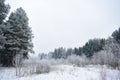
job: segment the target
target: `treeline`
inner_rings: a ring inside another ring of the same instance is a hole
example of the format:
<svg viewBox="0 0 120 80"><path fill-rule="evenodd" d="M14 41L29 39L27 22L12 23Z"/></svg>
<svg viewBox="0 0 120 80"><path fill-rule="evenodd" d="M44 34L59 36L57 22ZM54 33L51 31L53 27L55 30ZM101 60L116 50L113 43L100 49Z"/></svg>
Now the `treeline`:
<svg viewBox="0 0 120 80"><path fill-rule="evenodd" d="M69 58L73 58L70 60L74 61L74 63L78 62L77 63L77 64L82 63L98 64L105 65L103 64L108 65L109 65L115 68L118 67L120 67L120 27L119 29L114 31L109 38L105 39L91 39L87 42L86 43L83 47L75 48L74 49L70 48L68 49L61 47L57 49L56 48L53 52L49 52L48 54L41 53L43 54L39 54L40 59L62 59L66 60L66 59L68 60ZM88 62L83 61L84 60L83 56L84 56L88 59L86 61ZM77 56L80 56L81 59L80 59L79 60ZM81 61L82 58L83 59L82 62ZM76 60L76 58L78 59ZM75 60L77 61L75 61L73 60ZM76 57L75 56L76 54Z"/></svg>
<svg viewBox="0 0 120 80"><path fill-rule="evenodd" d="M71 55L76 55L80 56L85 55L88 57L92 57L94 54L95 53L101 50L103 50L103 48L105 44L105 39L92 39L90 40L82 47L71 49L73 48L68 48L68 49L61 47L57 49L56 49L52 52L47 53L49 54L43 54L45 53L39 54L39 55L41 59L44 58L52 58L57 59L64 58L64 59Z"/></svg>
<svg viewBox="0 0 120 80"><path fill-rule="evenodd" d="M18 55L19 55L21 59L23 58L27 58L27 56L28 52L32 52L33 51L32 48L33 46L32 41L33 35L31 29L28 24L28 19L27 15L23 9L21 8L16 9L15 11L11 13L9 17L8 16L8 14L10 10L10 6L9 4L5 4L5 0L0 0L0 64L2 64L2 66L14 66L17 54ZM6 20L7 17L8 19Z"/></svg>

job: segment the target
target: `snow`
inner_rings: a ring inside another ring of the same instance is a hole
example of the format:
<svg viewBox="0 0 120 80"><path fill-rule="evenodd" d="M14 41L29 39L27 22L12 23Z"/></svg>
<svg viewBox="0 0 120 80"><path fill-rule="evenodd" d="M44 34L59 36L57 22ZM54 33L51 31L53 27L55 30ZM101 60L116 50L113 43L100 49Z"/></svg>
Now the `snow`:
<svg viewBox="0 0 120 80"><path fill-rule="evenodd" d="M37 74L27 76L21 77L20 78L15 76L15 69L13 68L0 68L0 80L102 80L100 78L102 77L100 76L104 73L101 74L102 69L104 71L106 71L107 80L117 80L116 77L116 75L117 77L119 72L118 70L114 70L106 68L107 67L102 68L98 66L92 66L82 67L78 67L70 65L55 65L57 66L53 66L52 65L51 70L49 73Z"/></svg>
<svg viewBox="0 0 120 80"><path fill-rule="evenodd" d="M13 68L8 68L0 67L0 80L16 80L15 71L15 69Z"/></svg>

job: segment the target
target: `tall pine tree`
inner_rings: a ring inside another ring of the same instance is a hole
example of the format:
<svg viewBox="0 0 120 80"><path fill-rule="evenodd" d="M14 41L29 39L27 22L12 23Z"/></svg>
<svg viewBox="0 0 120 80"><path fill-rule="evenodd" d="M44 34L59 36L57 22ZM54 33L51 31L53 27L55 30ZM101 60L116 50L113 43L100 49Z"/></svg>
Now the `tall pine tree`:
<svg viewBox="0 0 120 80"><path fill-rule="evenodd" d="M25 12L22 8L18 8L15 12L11 13L11 14L6 24L7 30L5 31L6 33L4 34L6 38L7 44L6 42L5 47L6 51L5 49L5 54L8 56L4 58L6 58L6 63L4 64L14 65L15 61L16 54L17 56L18 54L22 56L22 57L26 57L28 53L28 52L32 52L33 51L32 48L33 47L32 40L33 37L31 29L28 25L28 18Z"/></svg>

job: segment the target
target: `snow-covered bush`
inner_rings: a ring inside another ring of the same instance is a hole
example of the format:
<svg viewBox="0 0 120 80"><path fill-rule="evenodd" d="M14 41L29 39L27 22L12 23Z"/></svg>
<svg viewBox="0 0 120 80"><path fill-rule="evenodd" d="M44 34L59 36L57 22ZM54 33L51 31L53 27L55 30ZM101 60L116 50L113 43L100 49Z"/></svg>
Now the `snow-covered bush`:
<svg viewBox="0 0 120 80"><path fill-rule="evenodd" d="M106 45L105 45L103 50L99 52L94 54L93 59L92 58L93 64L95 64L108 65L114 68L119 68L120 66L120 44L117 43L114 39L110 38L106 41Z"/></svg>
<svg viewBox="0 0 120 80"><path fill-rule="evenodd" d="M39 74L40 73L48 73L50 70L50 64L48 60L43 60L39 62L36 64L36 71L35 72Z"/></svg>
<svg viewBox="0 0 120 80"><path fill-rule="evenodd" d="M58 63L56 59L50 59L49 61L50 65L57 65Z"/></svg>
<svg viewBox="0 0 120 80"><path fill-rule="evenodd" d="M50 64L51 65L56 65L65 64L66 59L61 58L59 59L47 59L46 62L47 60Z"/></svg>
<svg viewBox="0 0 120 80"><path fill-rule="evenodd" d="M61 58L56 60L55 60L57 64L57 65L64 64L65 64L65 59Z"/></svg>
<svg viewBox="0 0 120 80"><path fill-rule="evenodd" d="M107 51L103 50L95 54L94 55L92 59L92 63L95 64L106 65L110 65L114 64L115 60L113 59L115 58L113 54L110 52L108 53Z"/></svg>
<svg viewBox="0 0 120 80"><path fill-rule="evenodd" d="M28 59L30 60L26 60L23 62L22 73L23 76L33 74L47 73L50 71L50 62L48 60L44 60L32 59Z"/></svg>
<svg viewBox="0 0 120 80"><path fill-rule="evenodd" d="M66 63L68 64L72 64L78 66L84 66L88 64L89 64L89 62L87 58L85 58L87 57L83 55L83 56L72 55L70 56L66 59Z"/></svg>

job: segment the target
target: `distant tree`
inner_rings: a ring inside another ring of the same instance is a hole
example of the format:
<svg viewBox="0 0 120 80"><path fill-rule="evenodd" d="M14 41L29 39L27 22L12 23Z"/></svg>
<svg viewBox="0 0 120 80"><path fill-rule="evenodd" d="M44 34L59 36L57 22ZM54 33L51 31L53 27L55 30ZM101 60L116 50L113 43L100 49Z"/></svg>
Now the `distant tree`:
<svg viewBox="0 0 120 80"><path fill-rule="evenodd" d="M16 11L11 13L9 18L7 22L6 23L7 30L5 31L4 35L6 38L7 43L5 45L5 53L7 57L5 57L6 62L4 64L14 65L15 61L15 57L18 53L19 54L24 57L27 57L28 52L32 52L33 51L32 48L33 47L32 40L33 37L31 29L28 25L28 18L25 12L22 8L18 8Z"/></svg>
<svg viewBox="0 0 120 80"><path fill-rule="evenodd" d="M105 39L92 39L94 40L89 40L83 47L82 52L88 57L92 57L94 53L95 53L103 49L103 47L105 44Z"/></svg>
<svg viewBox="0 0 120 80"><path fill-rule="evenodd" d="M117 30L116 30L112 33L112 37L119 43L120 43L120 28Z"/></svg>
<svg viewBox="0 0 120 80"><path fill-rule="evenodd" d="M48 56L48 59L52 59L53 57L54 52L49 52L47 56Z"/></svg>
<svg viewBox="0 0 120 80"><path fill-rule="evenodd" d="M83 51L82 49L84 48L80 47L78 48L74 48L73 52L74 51L73 53L76 55L82 56L81 55L83 54L82 50Z"/></svg>
<svg viewBox="0 0 120 80"><path fill-rule="evenodd" d="M39 56L40 60L45 59L47 59L48 55L44 53L40 53Z"/></svg>
<svg viewBox="0 0 120 80"><path fill-rule="evenodd" d="M52 57L56 59L65 58L66 58L66 52L65 48L61 47L59 48L54 50Z"/></svg>
<svg viewBox="0 0 120 80"><path fill-rule="evenodd" d="M51 52L52 56L52 58L58 59L61 58L66 58L71 55L75 55L79 56L86 55L88 57L92 57L94 53L98 52L98 51L102 50L105 44L105 39L92 39L94 40L90 40L82 47L71 49L73 48L65 49L62 47L54 50L54 52Z"/></svg>
<svg viewBox="0 0 120 80"><path fill-rule="evenodd" d="M66 51L66 58L71 55L75 53L74 52L72 48L68 48Z"/></svg>
<svg viewBox="0 0 120 80"><path fill-rule="evenodd" d="M79 49L78 48L74 48L74 54L77 55L79 54Z"/></svg>

